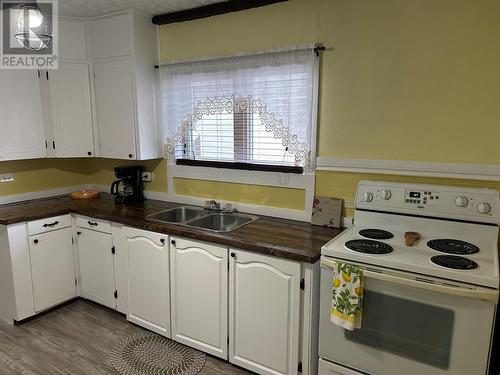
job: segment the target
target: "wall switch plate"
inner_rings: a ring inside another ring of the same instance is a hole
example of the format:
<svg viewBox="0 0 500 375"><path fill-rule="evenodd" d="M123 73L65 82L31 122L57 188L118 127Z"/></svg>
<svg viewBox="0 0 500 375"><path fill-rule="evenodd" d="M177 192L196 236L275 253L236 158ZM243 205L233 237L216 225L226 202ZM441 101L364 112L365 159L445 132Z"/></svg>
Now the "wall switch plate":
<svg viewBox="0 0 500 375"><path fill-rule="evenodd" d="M153 173L149 171L146 171L142 172L142 178L144 182L151 182L153 178Z"/></svg>
<svg viewBox="0 0 500 375"><path fill-rule="evenodd" d="M14 176L11 172L10 174L1 174L0 177L0 183L11 182L15 181Z"/></svg>

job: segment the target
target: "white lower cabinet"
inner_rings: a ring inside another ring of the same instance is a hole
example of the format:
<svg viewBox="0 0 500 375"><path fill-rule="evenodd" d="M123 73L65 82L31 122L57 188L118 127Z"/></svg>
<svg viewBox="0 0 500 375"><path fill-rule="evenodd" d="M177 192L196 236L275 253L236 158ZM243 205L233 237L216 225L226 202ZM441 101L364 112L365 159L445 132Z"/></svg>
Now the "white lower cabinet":
<svg viewBox="0 0 500 375"><path fill-rule="evenodd" d="M230 249L229 298L229 360L233 363L251 370L260 374L284 375L297 374L299 362L300 300L300 287L301 267L300 263L238 250Z"/></svg>
<svg viewBox="0 0 500 375"><path fill-rule="evenodd" d="M168 236L162 234L131 228L124 228L128 257L128 272L129 304L127 318L130 321L167 337L171 336L170 325L170 296L169 269Z"/></svg>
<svg viewBox="0 0 500 375"><path fill-rule="evenodd" d="M101 232L84 228L78 227L77 232L78 255L80 275L80 293L82 297L111 308L116 308L114 268L114 255L113 240L111 234Z"/></svg>
<svg viewBox="0 0 500 375"><path fill-rule="evenodd" d="M34 302L35 312L39 312L53 306L70 299L76 296L75 274L74 263L74 255L72 241L72 231L71 226L63 229L37 234L29 237L29 249L31 269Z"/></svg>
<svg viewBox="0 0 500 375"><path fill-rule="evenodd" d="M172 237L170 249L171 255L171 303L172 339L210 354L224 359L228 358L228 344L227 340L228 322L228 247L224 246Z"/></svg>

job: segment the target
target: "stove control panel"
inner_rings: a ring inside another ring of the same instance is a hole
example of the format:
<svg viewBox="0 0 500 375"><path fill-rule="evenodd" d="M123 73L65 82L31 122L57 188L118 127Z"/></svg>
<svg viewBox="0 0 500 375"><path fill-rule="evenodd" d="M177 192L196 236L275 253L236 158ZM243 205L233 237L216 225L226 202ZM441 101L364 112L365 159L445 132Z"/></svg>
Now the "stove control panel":
<svg viewBox="0 0 500 375"><path fill-rule="evenodd" d="M454 219L467 220L500 224L500 203L499 194L496 190L433 185L411 184L371 181L361 181L358 186L355 209L367 209L377 211L412 214Z"/></svg>

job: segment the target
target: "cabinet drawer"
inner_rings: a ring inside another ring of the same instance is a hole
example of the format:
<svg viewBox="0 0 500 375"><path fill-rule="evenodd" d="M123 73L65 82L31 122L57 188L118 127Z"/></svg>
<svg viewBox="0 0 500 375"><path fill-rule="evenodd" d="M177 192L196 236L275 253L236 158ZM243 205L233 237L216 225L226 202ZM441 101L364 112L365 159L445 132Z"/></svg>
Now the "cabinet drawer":
<svg viewBox="0 0 500 375"><path fill-rule="evenodd" d="M76 223L77 227L84 228L88 229L105 233L111 233L111 227L110 222L97 219L86 217L76 217Z"/></svg>
<svg viewBox="0 0 500 375"><path fill-rule="evenodd" d="M66 228L71 226L71 215L67 214L67 215L56 216L35 221L28 222L28 231L29 235L32 235L46 232L58 229Z"/></svg>

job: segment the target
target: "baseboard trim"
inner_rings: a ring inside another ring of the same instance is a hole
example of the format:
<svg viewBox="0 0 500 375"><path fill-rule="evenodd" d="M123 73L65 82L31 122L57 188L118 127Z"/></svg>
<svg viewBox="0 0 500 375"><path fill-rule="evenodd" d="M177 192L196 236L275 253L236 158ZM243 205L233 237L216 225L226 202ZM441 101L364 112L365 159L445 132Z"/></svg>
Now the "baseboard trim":
<svg viewBox="0 0 500 375"><path fill-rule="evenodd" d="M90 189L92 186L85 184L83 185L76 185L58 188L38 191L15 194L3 196L0 196L0 204L5 204L14 203L36 199L40 199L45 198L61 195L68 194L74 191L77 191L85 189Z"/></svg>
<svg viewBox="0 0 500 375"><path fill-rule="evenodd" d="M316 169L320 171L331 171L355 173L368 173L412 176L471 180L500 181L500 165L492 164L450 163L424 162L412 161L390 160L355 159L341 158L318 157L316 163Z"/></svg>

